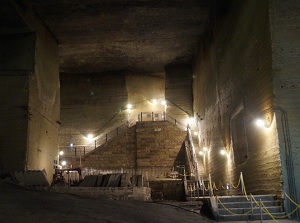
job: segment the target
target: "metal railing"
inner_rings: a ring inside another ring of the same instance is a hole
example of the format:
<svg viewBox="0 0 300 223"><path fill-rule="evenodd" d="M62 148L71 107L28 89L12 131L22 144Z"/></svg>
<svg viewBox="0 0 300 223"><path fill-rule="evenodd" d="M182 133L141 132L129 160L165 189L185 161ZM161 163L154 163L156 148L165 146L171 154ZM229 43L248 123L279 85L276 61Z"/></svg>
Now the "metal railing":
<svg viewBox="0 0 300 223"><path fill-rule="evenodd" d="M80 159L98 147L99 147L113 138L128 131L128 130L138 122L160 121L167 121L176 126L180 129L184 131L187 131L187 126L181 123L181 122L174 118L168 115L164 112L156 113L158 112L142 112L138 114L137 118L133 118L124 122L124 123L110 131L101 135L95 139L92 143L85 145L74 145L73 148L73 157Z"/></svg>

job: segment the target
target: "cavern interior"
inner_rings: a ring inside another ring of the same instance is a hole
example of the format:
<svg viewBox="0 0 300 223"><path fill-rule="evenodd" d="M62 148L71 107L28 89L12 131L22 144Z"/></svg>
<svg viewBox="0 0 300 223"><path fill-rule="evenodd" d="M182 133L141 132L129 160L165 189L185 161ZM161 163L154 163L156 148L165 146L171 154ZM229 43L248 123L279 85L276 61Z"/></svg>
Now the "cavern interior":
<svg viewBox="0 0 300 223"><path fill-rule="evenodd" d="M121 199L149 201L174 200L195 202L207 196L214 211L214 196L258 196L271 195L278 199L280 210L275 212L269 219L284 213L285 218L300 220L300 114L300 1L294 0L116 0L0 0L0 9L0 173L1 181L12 180L23 186L30 185L31 175L43 174L45 184L56 192L78 194L93 187L104 187L101 193ZM227 221L244 220L250 218L232 218L219 211L213 213L216 219ZM106 188L115 188L114 194Z"/></svg>

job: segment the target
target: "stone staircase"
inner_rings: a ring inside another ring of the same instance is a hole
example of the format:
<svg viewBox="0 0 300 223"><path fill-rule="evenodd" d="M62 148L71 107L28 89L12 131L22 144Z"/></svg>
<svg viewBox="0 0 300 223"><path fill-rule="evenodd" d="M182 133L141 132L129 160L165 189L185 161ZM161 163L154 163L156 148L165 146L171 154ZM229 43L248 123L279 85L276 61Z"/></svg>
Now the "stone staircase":
<svg viewBox="0 0 300 223"><path fill-rule="evenodd" d="M240 221L257 220L261 220L261 210L259 205L253 200L252 202L253 210L252 214L251 207L251 199L247 200L244 196L220 196L216 198L218 199L212 198L211 199L212 206L218 207L214 209L214 214L218 221ZM261 201L267 209L272 215L272 216L277 217L284 216L285 214L282 209L281 202L275 195L253 195L254 199L259 203L261 199ZM262 220L270 220L273 218L262 210ZM215 205L212 204L215 202Z"/></svg>

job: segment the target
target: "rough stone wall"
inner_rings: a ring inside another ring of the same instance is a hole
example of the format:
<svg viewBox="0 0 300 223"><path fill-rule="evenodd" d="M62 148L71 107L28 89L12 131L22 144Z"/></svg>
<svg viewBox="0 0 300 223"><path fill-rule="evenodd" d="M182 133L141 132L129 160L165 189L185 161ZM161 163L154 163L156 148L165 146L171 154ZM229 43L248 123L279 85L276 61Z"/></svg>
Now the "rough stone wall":
<svg viewBox="0 0 300 223"><path fill-rule="evenodd" d="M134 169L136 165L136 139L135 132L137 127L133 126L125 133L119 135L114 138L86 155L82 160L81 164L82 166L91 167L98 169L122 169L120 168ZM74 161L74 166L79 166L79 159L77 158L75 163Z"/></svg>
<svg viewBox="0 0 300 223"><path fill-rule="evenodd" d="M49 183L52 179L52 175L54 171L53 164L54 159L56 159L58 150L58 135L60 107L59 73L58 48L56 41L36 15L30 8L25 5L20 6L17 2L12 1L11 5L22 22L22 27L19 31L15 30L17 34L3 43L4 48L4 52L1 56L4 62L0 67L6 74L5 81L8 85L3 88L1 99L7 97L6 93L11 95L10 101L6 100L2 103L6 108L6 114L4 119L10 120L11 126L5 129L5 123L2 127L6 131L4 135L6 143L3 148L6 161L4 162L9 163L10 170L22 170L26 169L37 170L45 169ZM14 138L6 136L10 133Z"/></svg>
<svg viewBox="0 0 300 223"><path fill-rule="evenodd" d="M151 189L146 187L72 187L68 188L64 187L52 187L52 192L67 194L66 193L85 197L98 198L102 198L116 200L130 200L147 201L151 201Z"/></svg>
<svg viewBox="0 0 300 223"><path fill-rule="evenodd" d="M281 181L281 172L276 122L271 112L264 112L273 106L272 75L272 58L268 1L250 0L242 1L234 0L232 1L223 1L222 14L214 7L210 20L209 28L206 33L195 62L194 71L195 80L193 85L194 95L194 112L197 119L199 148L208 147L204 162L206 174L211 173L213 181L227 183L231 180L236 185L240 172L243 172L247 192L258 193L275 193L280 194L282 188ZM269 128L259 129L255 126L254 122L257 117L262 117L268 120ZM233 134L242 133L243 140L235 145L242 145L243 149L232 145ZM220 152L221 148L227 151L227 155L221 157ZM217 8L219 3L215 0Z"/></svg>
<svg viewBox="0 0 300 223"><path fill-rule="evenodd" d="M186 136L186 132L184 132L174 126L168 122L138 122L137 125L136 135L137 157L137 168L162 167L170 167L172 168L175 164L177 156L180 152L181 146Z"/></svg>
<svg viewBox="0 0 300 223"><path fill-rule="evenodd" d="M100 134L102 129L107 123L117 121L113 119L120 113L127 102L126 82L124 77L113 73L113 74L94 75L92 74L62 74L60 79L61 83L61 122L62 122L60 134L60 146L69 146L70 142L74 144L74 146L83 145L87 146L89 143L85 137L89 134L96 136ZM124 114L122 118L126 120L126 115Z"/></svg>
<svg viewBox="0 0 300 223"><path fill-rule="evenodd" d="M192 108L193 99L192 90L192 67L189 65L179 65L181 64L174 65L171 64L165 67L166 75L166 85L165 89L166 93L166 98L170 104L178 108L185 113L184 115L189 114L187 115L192 116L193 111ZM168 111L172 113L174 111Z"/></svg>
<svg viewBox="0 0 300 223"><path fill-rule="evenodd" d="M24 170L26 155L27 144L28 112L28 76L29 72L33 71L34 59L35 34L31 32L32 33L13 34L1 36L0 43L1 52L0 57L0 101L1 105L0 114L0 174L6 174L14 170Z"/></svg>
<svg viewBox="0 0 300 223"><path fill-rule="evenodd" d="M273 65L272 69L275 100L274 105L281 108L283 111L276 110L278 126L279 139L282 163L284 171L284 187L286 192L288 192L288 185L286 161L287 157L286 156L287 150L291 150L291 159L293 159L294 177L296 188L298 204L300 200L300 156L299 152L300 142L300 116L299 112L300 100L300 53L300 2L291 0L284 1L276 0L272 0L270 3L270 16L271 24L272 46ZM284 135L287 135L282 127L283 118L281 120L281 116L284 111L287 113L287 117L289 125L287 129L289 131L287 134L290 139L290 147L288 142L285 142Z"/></svg>
<svg viewBox="0 0 300 223"><path fill-rule="evenodd" d="M8 173L13 170L24 170L24 164L26 151L27 135L27 126L28 122L26 109L26 105L28 100L27 92L25 90L27 87L27 75L23 76L0 76L0 101L2 109L0 111L0 171L0 175Z"/></svg>
<svg viewBox="0 0 300 223"><path fill-rule="evenodd" d="M184 153L180 153L182 144L186 136L186 132L182 131L168 122L160 121L155 122L138 122L136 126L131 127L129 131L119 135L109 141L88 154L81 159L81 166L86 167L90 167L107 171L110 169L114 170L118 169L131 174L143 174L146 180L151 178L164 177L171 173L173 167L176 165L184 164ZM77 161L73 160L74 166L79 166L79 160L77 157Z"/></svg>
<svg viewBox="0 0 300 223"><path fill-rule="evenodd" d="M58 52L58 48L57 44L49 34L41 32L37 32L35 58L35 66L34 73L31 74L29 78L29 98L28 111L30 116L28 126L28 155L26 168L32 170L41 170L45 169L46 171L48 181L51 182L54 171L53 165L58 153L58 135L60 116L60 96L59 73Z"/></svg>
<svg viewBox="0 0 300 223"><path fill-rule="evenodd" d="M60 147L68 156L74 156L74 150L70 151L70 143L74 143L74 147L85 146L87 151L94 149L94 141L111 131L130 120L136 120L140 112L161 111L163 110L161 105L153 106L150 100L153 98L164 98L164 79L160 77L154 77L145 75L129 74L125 72L118 71L99 74L62 74L61 79L61 87L62 91L61 96L62 110L61 108L62 123L60 133ZM90 141L85 137L90 133L94 135L94 140ZM132 104L130 115L126 106L128 103Z"/></svg>

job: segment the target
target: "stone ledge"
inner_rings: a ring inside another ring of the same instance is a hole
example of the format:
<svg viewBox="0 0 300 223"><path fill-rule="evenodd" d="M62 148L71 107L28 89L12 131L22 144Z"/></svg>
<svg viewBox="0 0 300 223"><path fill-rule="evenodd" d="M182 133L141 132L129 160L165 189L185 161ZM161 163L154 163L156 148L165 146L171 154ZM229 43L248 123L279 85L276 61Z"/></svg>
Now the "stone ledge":
<svg viewBox="0 0 300 223"><path fill-rule="evenodd" d="M120 200L132 200L147 201L151 201L151 188L145 187L61 187L55 186L51 188L52 192L68 194L72 194L80 196L95 198L98 198L102 197L107 199Z"/></svg>

